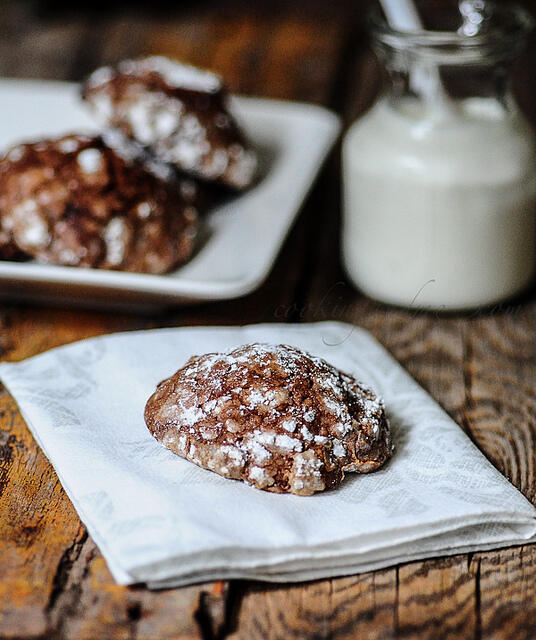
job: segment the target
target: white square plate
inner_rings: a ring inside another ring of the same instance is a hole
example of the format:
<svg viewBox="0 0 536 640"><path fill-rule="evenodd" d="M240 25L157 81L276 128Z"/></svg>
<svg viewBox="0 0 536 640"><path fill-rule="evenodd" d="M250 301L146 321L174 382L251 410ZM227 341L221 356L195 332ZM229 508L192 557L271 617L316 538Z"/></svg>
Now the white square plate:
<svg viewBox="0 0 536 640"><path fill-rule="evenodd" d="M260 285L268 275L286 236L327 154L338 136L340 125L338 117L326 109L308 104L240 97L233 100L232 107L244 128L261 153L261 179L254 187L211 211L205 221L204 242L191 261L174 272L162 276L49 265L27 262L0 261L0 293L18 297L69 299L140 303L167 303L180 304L202 301L234 298L248 294ZM60 82L1 79L0 84L0 147L5 148L19 142L71 132L91 132L97 129L78 97L78 85Z"/></svg>

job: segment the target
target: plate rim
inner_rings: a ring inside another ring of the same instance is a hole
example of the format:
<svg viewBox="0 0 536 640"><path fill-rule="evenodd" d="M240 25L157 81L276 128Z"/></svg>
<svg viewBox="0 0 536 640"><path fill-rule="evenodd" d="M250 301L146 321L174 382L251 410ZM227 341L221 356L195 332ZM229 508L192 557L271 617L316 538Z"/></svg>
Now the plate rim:
<svg viewBox="0 0 536 640"><path fill-rule="evenodd" d="M293 212L283 224L267 258L253 275L227 281L221 280L216 284L210 280L169 277L172 274L151 274L64 266L35 262L0 261L0 295L13 293L5 289L5 284L13 284L65 286L71 289L84 289L93 294L108 291L163 297L170 301L180 302L185 299L192 301L229 300L245 296L259 288L269 276L289 234L326 160L338 139L342 126L341 117L329 108L311 103L253 96L231 95L231 104L238 108L243 104L260 113L275 109L292 110L301 118L315 119L316 125L324 127L323 138L319 146L319 160L310 166L310 178L296 205L292 207ZM80 84L55 80L16 78L0 78L0 89L22 88L76 90ZM61 296L68 300L71 294L56 289L52 292L25 291L25 297Z"/></svg>

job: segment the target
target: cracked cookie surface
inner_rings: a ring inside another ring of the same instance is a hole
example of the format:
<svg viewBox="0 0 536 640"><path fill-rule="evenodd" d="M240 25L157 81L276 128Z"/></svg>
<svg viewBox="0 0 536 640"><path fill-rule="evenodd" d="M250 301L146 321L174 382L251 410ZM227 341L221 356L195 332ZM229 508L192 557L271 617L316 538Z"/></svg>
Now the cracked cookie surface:
<svg viewBox="0 0 536 640"><path fill-rule="evenodd" d="M82 89L83 98L105 127L117 128L146 148L156 157L195 177L217 182L239 190L248 187L256 175L257 157L227 106L228 94L219 76L208 71L160 56L151 57L122 61L115 67L102 67L89 76Z"/></svg>
<svg viewBox="0 0 536 640"><path fill-rule="evenodd" d="M339 486L346 472L369 472L378 468L392 455L391 436L382 401L368 388L324 361L292 346L254 343L226 353L213 353L193 357L171 377L161 382L146 404L145 420L153 436L172 451L198 465L228 478L240 479L255 487L273 492L306 495Z"/></svg>
<svg viewBox="0 0 536 640"><path fill-rule="evenodd" d="M137 151L122 144L118 136L100 137L69 135L56 140L47 140L15 146L0 161L0 239L4 248L0 253L16 250L39 261L63 265L154 273L164 273L186 261L192 253L198 225L198 213L184 187L167 167L158 167L154 160L146 164Z"/></svg>

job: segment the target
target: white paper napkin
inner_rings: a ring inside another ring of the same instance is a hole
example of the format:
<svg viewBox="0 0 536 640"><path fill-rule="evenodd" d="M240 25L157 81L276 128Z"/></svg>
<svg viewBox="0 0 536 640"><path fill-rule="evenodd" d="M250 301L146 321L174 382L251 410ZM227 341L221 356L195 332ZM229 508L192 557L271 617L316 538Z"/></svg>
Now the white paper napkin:
<svg viewBox="0 0 536 640"><path fill-rule="evenodd" d="M367 332L349 325L334 322L302 325L271 324L232 328L185 328L114 334L61 347L19 363L0 365L0 378L14 396L32 432L53 465L63 485L119 583L147 582L150 587L171 586L222 578L249 578L276 581L294 581L362 572L414 559L524 543L536 539L536 509L492 466L450 418ZM143 419L144 404L159 381L176 371L191 355L231 348L253 341L291 344L316 354L365 382L383 396L393 430L396 449L392 461L381 470L367 475L349 474L339 489L306 497L266 493L202 469L168 451L150 436Z"/></svg>

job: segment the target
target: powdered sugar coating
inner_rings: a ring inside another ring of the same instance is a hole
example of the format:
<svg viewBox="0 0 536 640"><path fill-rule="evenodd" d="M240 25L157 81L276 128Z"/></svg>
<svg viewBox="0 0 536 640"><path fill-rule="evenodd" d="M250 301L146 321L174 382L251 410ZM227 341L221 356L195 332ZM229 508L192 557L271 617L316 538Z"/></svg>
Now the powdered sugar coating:
<svg viewBox="0 0 536 640"><path fill-rule="evenodd" d="M124 60L116 68L108 67L95 71L87 80L83 89L84 98L105 127L116 128L150 150L152 154L181 170L210 181L217 181L238 189L244 189L254 180L258 159L227 108L227 94L219 75L159 56L133 60Z"/></svg>
<svg viewBox="0 0 536 640"><path fill-rule="evenodd" d="M119 64L119 70L121 73L130 74L137 76L144 75L148 73L155 73L161 76L170 87L187 89L189 90L212 93L221 90L222 86L222 82L220 77L212 72L161 56L152 56L136 60L130 60L124 61Z"/></svg>
<svg viewBox="0 0 536 640"><path fill-rule="evenodd" d="M149 161L139 148L135 148L118 133L103 138L74 135L17 146L0 159L0 259L17 258L18 252L41 261L65 265L157 273L166 272L188 259L193 249L197 226L197 215L191 196L183 198L182 187L169 166L158 172L155 160Z"/></svg>
<svg viewBox="0 0 536 640"><path fill-rule="evenodd" d="M103 162L103 158L102 154L98 149L92 148L87 148L79 153L77 157L77 162L83 172L87 174L96 173L102 168Z"/></svg>
<svg viewBox="0 0 536 640"><path fill-rule="evenodd" d="M288 492L305 495L340 485L346 471L369 472L381 466L391 455L391 439L382 401L371 390L322 360L291 346L255 343L224 353L213 353L193 357L175 374L161 383L146 405L145 417L149 429L165 446L199 465L231 478L241 479L256 487L275 492Z"/></svg>

